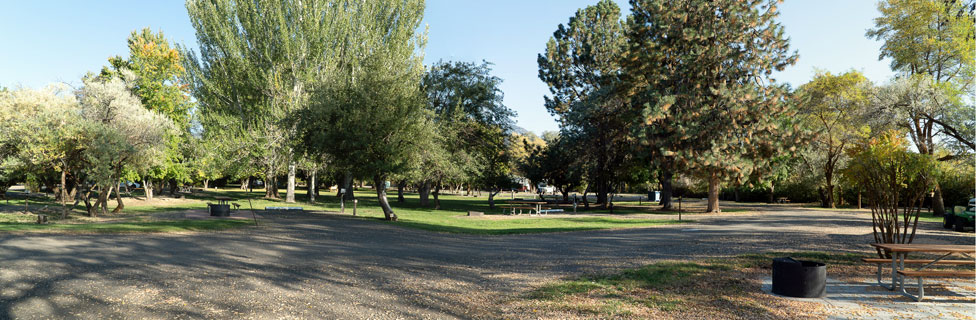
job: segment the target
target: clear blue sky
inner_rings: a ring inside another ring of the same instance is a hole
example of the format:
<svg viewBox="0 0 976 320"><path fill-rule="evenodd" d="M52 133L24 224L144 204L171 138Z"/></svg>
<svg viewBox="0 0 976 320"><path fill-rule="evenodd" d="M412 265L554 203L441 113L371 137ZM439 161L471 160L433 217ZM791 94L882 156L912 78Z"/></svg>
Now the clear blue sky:
<svg viewBox="0 0 976 320"><path fill-rule="evenodd" d="M0 15L0 85L35 87L61 81L77 85L85 72L99 70L109 56L127 54L125 39L132 30L148 26L164 32L171 41L193 45L195 38L182 1L24 1L2 0ZM565 23L578 8L593 4L597 0L428 0L425 21L430 28L425 60L429 63L442 59L475 61L486 60L495 64L493 72L504 80L505 103L518 112L518 125L537 133L558 128L543 106L543 96L549 91L537 77L536 58L559 23ZM878 16L874 1L866 0L787 0L781 7L780 21L784 24L793 48L799 51L800 58L797 64L776 77L797 87L811 78L815 68L836 72L852 69L860 70L875 83L885 82L892 74L886 61L878 61L880 43L864 37L865 30L873 26L873 18ZM625 14L630 10L627 1L617 0Z"/></svg>

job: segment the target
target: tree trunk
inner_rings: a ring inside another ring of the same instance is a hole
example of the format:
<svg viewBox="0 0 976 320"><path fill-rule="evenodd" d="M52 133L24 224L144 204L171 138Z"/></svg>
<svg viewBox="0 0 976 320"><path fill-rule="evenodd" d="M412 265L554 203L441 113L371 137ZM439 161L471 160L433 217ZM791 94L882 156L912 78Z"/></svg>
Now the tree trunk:
<svg viewBox="0 0 976 320"><path fill-rule="evenodd" d="M112 211L113 214L121 212L124 208L125 207L123 203L122 197L119 191L120 187L115 187L115 193L117 204L117 205Z"/></svg>
<svg viewBox="0 0 976 320"><path fill-rule="evenodd" d="M609 192L607 184L603 181L597 181L596 204L600 205L601 207L606 208L608 201L607 197Z"/></svg>
<svg viewBox="0 0 976 320"><path fill-rule="evenodd" d="M345 192L342 197L346 200L353 200L354 198L353 177L351 172L347 172L344 178L344 182L341 188L345 189Z"/></svg>
<svg viewBox="0 0 976 320"><path fill-rule="evenodd" d="M147 201L152 201L153 199L153 189L151 180L143 179L143 187L145 196Z"/></svg>
<svg viewBox="0 0 976 320"><path fill-rule="evenodd" d="M393 211L388 201L386 193L385 180L382 176L374 176L374 186L378 197L378 201L383 211L385 219L389 221L397 221L397 216Z"/></svg>
<svg viewBox="0 0 976 320"><path fill-rule="evenodd" d="M560 190L562 195L563 201L564 203L568 203L569 202L568 198L569 192L569 188L565 188Z"/></svg>
<svg viewBox="0 0 976 320"><path fill-rule="evenodd" d="M740 189L739 187L735 187L733 193L734 191L734 202L741 202L740 199L741 194L740 193Z"/></svg>
<svg viewBox="0 0 976 320"><path fill-rule="evenodd" d="M275 181L275 173L272 167L269 165L266 169L264 185L265 189L265 198L273 199L277 199L276 194L277 187Z"/></svg>
<svg viewBox="0 0 976 320"><path fill-rule="evenodd" d="M209 181L208 179L204 179L203 182L203 189L205 190L209 189Z"/></svg>
<svg viewBox="0 0 976 320"><path fill-rule="evenodd" d="M434 185L432 195L433 195L434 203L434 209L439 211L440 207L439 197L440 187L440 182L439 182Z"/></svg>
<svg viewBox="0 0 976 320"><path fill-rule="evenodd" d="M489 206L490 209L494 209L495 207L494 202L494 198L500 191L500 189L493 189L488 192L489 194L488 198Z"/></svg>
<svg viewBox="0 0 976 320"><path fill-rule="evenodd" d="M583 192L582 197L584 205L584 207L587 211L590 207L589 205L588 196L589 186L587 185Z"/></svg>
<svg viewBox="0 0 976 320"><path fill-rule="evenodd" d="M84 197L83 197L87 212L90 217L94 217L95 215L95 206L90 202L92 189L91 187L92 186L87 183L86 184L86 189Z"/></svg>
<svg viewBox="0 0 976 320"><path fill-rule="evenodd" d="M310 203L315 203L316 199L315 198L318 192L316 177L317 171L313 169L308 172L309 178L307 182L307 190Z"/></svg>
<svg viewBox="0 0 976 320"><path fill-rule="evenodd" d="M836 204L834 194L834 188L835 186L831 184L827 184L825 192L826 192L826 199L827 203L829 206L829 208L836 208Z"/></svg>
<svg viewBox="0 0 976 320"><path fill-rule="evenodd" d="M169 184L170 182L170 187L169 194L172 196L176 196L177 194L178 188L178 184L176 180L174 179L170 179Z"/></svg>
<svg viewBox="0 0 976 320"><path fill-rule="evenodd" d="M400 203L404 203L405 202L404 193L404 189L407 185L406 180L400 180L397 185L398 189L397 193L398 193L397 197L397 201Z"/></svg>
<svg viewBox="0 0 976 320"><path fill-rule="evenodd" d="M817 190L819 199L821 203L821 207L824 208L828 208L829 206L827 202L827 197L825 193L825 188L822 186L818 186Z"/></svg>
<svg viewBox="0 0 976 320"><path fill-rule="evenodd" d="M707 204L706 213L717 213L721 212L719 205L719 193L721 186L721 182L717 173L713 172L710 176L709 181L708 200Z"/></svg>
<svg viewBox="0 0 976 320"><path fill-rule="evenodd" d="M424 180L420 185L418 189L420 204L423 207L427 207L429 203L430 181Z"/></svg>
<svg viewBox="0 0 976 320"><path fill-rule="evenodd" d="M945 206L940 186L937 180L934 185L934 193L931 204L932 210L934 216L943 216L945 213Z"/></svg>
<svg viewBox="0 0 976 320"><path fill-rule="evenodd" d="M658 176L659 182L661 186L661 198L660 200L661 210L672 210L672 183L673 173L667 168L661 168Z"/></svg>
<svg viewBox="0 0 976 320"><path fill-rule="evenodd" d="M60 176L61 188L61 194L60 199L61 197L62 212L61 219L66 219L68 212L66 204L67 198L68 197L66 185L67 181L66 176L67 176L66 169L62 163L61 178Z"/></svg>
<svg viewBox="0 0 976 320"><path fill-rule="evenodd" d="M250 177L248 177L242 179L240 185L240 189L245 191L249 189L250 185Z"/></svg>
<svg viewBox="0 0 976 320"><path fill-rule="evenodd" d="M773 182L770 182L770 185L768 197L768 203L774 203L775 201L774 195L775 193L775 186Z"/></svg>
<svg viewBox="0 0 976 320"><path fill-rule="evenodd" d="M95 207L100 207L101 209L101 214L106 216L108 212L107 207L107 202L111 193L113 188L111 187L106 188L108 189L102 188L100 188L99 197L99 202L97 206Z"/></svg>
<svg viewBox="0 0 976 320"><path fill-rule="evenodd" d="M295 194L296 172L296 166L294 162L290 162L288 166L287 184L286 191L286 198L285 203L295 203Z"/></svg>

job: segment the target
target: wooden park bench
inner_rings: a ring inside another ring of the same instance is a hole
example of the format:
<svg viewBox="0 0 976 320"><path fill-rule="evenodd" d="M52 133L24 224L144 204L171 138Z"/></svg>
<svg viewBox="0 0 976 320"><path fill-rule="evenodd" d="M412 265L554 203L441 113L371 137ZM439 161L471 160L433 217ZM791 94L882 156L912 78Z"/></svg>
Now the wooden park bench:
<svg viewBox="0 0 976 320"><path fill-rule="evenodd" d="M921 301L924 297L923 278L963 278L971 280L976 276L976 271L970 270L898 270L897 273L902 276L907 277L917 277L917 296L911 295L905 291L904 280L902 280L902 292L903 294L912 298L916 301Z"/></svg>
<svg viewBox="0 0 976 320"><path fill-rule="evenodd" d="M865 258L861 261L878 264L878 284L890 290L895 290L896 286L900 284L900 290L902 294L911 298L915 301L922 301L924 297L923 278L966 278L971 279L976 277L976 271L971 270L933 270L925 268L935 265L976 265L976 261L973 260L973 255L976 251L976 246L970 245L913 244L899 244L875 243L871 245L880 250L890 253L892 258L886 259ZM917 296L906 292L905 277L917 277L918 288ZM885 265L890 265L892 270L892 282L890 286L881 282L881 268ZM908 253L925 253L940 255L934 259L907 259ZM967 260L946 260L946 258L957 254L963 256ZM923 266L913 269L906 269L905 264Z"/></svg>
<svg viewBox="0 0 976 320"><path fill-rule="evenodd" d="M939 260L937 261L933 259L905 259L903 264L918 265L961 265L974 264L974 261L962 260ZM892 259L870 258L861 258L862 262L869 263L877 265L877 270L876 279L878 284L892 291L894 288L882 282L883 270L884 266L892 263Z"/></svg>

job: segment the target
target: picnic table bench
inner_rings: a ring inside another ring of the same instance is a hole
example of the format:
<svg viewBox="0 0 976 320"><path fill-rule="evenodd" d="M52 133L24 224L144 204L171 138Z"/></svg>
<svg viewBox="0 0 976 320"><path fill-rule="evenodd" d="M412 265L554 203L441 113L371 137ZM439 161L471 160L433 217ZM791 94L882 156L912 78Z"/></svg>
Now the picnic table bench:
<svg viewBox="0 0 976 320"><path fill-rule="evenodd" d="M976 271L970 270L937 270L925 269L934 265L976 265L971 254L976 253L976 245L947 245L925 244L880 244L876 243L871 245L891 254L891 259L862 258L863 262L878 264L877 283L890 290L894 290L899 285L902 294L911 298L915 301L920 301L924 299L923 278L971 278L976 277ZM905 290L905 277L916 277L918 285L917 290L917 295L912 295ZM882 265L886 263L891 263L892 281L890 286L882 282ZM936 259L907 259L908 253L928 253L941 254ZM945 258L957 254L969 259L967 260L946 260ZM922 266L913 270L906 270L905 264Z"/></svg>
<svg viewBox="0 0 976 320"><path fill-rule="evenodd" d="M537 201L515 200L506 201L509 209L511 209L511 215L516 215L516 209L518 212L519 216L522 212L522 210L527 210L531 213L533 210L537 214L544 214L543 210L552 209L547 207L542 206L548 203L544 201Z"/></svg>

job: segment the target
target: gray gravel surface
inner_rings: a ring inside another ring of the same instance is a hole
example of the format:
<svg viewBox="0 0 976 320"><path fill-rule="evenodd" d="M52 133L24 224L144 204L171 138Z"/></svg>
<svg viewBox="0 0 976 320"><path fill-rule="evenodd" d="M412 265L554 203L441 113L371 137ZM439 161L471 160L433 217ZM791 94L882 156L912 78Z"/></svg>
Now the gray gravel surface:
<svg viewBox="0 0 976 320"><path fill-rule="evenodd" d="M444 234L398 227L390 224L328 215L267 216L260 227L213 233L113 235L70 235L0 234L0 318L157 319L210 318L233 319L398 319L495 318L504 314L501 305L535 285L561 277L596 272L608 272L662 260L693 259L778 250L797 251L833 251L869 253L872 239L869 213L835 212L780 206L756 206L757 213L693 216L697 223L634 229L498 236ZM934 243L974 244L973 233L957 233L941 229L939 224L921 222L917 242Z"/></svg>

